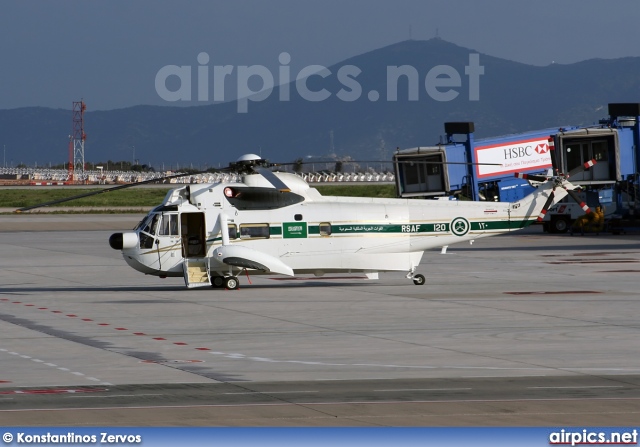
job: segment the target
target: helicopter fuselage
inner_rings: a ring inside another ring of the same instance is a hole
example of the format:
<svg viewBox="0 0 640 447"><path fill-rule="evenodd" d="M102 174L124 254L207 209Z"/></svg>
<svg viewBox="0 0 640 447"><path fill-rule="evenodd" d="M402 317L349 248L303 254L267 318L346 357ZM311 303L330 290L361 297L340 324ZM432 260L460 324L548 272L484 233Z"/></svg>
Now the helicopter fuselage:
<svg viewBox="0 0 640 447"><path fill-rule="evenodd" d="M112 248L121 249L125 262L142 273L159 276L184 276L188 286L194 282L207 282L212 277L233 276L246 268L251 274L313 274L317 276L340 272L363 272L373 277L380 271L407 271L411 276L420 262L424 251L519 229L531 224L548 195L526 198L519 202L473 202L453 200L422 200L343 197L326 197L295 175L278 173L278 177L290 187L290 192L278 192L260 176L248 175L239 183L201 184L183 186L170 191L162 204L150 212L133 231L114 234L110 241ZM203 278L195 279L188 276L189 263L202 265Z"/></svg>

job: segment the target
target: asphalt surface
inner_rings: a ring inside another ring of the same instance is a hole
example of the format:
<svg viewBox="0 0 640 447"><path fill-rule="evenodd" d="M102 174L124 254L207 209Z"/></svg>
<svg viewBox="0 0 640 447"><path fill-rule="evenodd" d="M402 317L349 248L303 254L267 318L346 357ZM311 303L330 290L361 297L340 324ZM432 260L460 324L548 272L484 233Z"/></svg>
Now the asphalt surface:
<svg viewBox="0 0 640 447"><path fill-rule="evenodd" d="M257 426L570 426L636 425L640 417L640 298L638 292L640 265L640 235L545 235L539 227L504 236L478 240L472 245L452 245L445 254L427 252L418 271L428 277L426 286L415 286L401 274L380 274L380 280L368 281L357 275L333 275L325 279L261 277L241 278L241 290L185 289L181 279L147 277L129 268L107 242L111 231L132 228L142 215L0 215L0 418L2 425Z"/></svg>

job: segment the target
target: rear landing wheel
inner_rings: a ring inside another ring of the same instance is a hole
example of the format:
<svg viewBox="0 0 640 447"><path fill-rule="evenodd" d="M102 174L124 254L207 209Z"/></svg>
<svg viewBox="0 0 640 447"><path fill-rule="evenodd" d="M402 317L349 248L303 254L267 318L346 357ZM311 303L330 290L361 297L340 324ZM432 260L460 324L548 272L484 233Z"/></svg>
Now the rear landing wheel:
<svg viewBox="0 0 640 447"><path fill-rule="evenodd" d="M424 285L426 281L425 277L421 274L416 274L418 275L414 275L413 278L412 278L415 285Z"/></svg>
<svg viewBox="0 0 640 447"><path fill-rule="evenodd" d="M213 288L221 288L225 286L225 282L224 277L220 276L213 276L211 280L211 284Z"/></svg>
<svg viewBox="0 0 640 447"><path fill-rule="evenodd" d="M226 277L224 280L224 284L225 288L230 290L234 290L238 289L239 285L239 281L238 281L237 277L231 276L230 277Z"/></svg>

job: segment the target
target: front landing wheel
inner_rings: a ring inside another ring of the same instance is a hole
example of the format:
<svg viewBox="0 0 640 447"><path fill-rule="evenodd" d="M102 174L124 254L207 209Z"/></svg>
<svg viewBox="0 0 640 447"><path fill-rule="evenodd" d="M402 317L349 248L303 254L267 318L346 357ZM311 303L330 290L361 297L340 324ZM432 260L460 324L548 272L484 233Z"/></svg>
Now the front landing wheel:
<svg viewBox="0 0 640 447"><path fill-rule="evenodd" d="M225 288L230 290L234 290L238 289L239 285L239 281L238 281L237 277L231 276L230 277L226 277L224 281Z"/></svg>
<svg viewBox="0 0 640 447"><path fill-rule="evenodd" d="M424 285L426 281L425 277L421 274L416 274L418 275L414 275L413 278L412 278L415 285Z"/></svg>

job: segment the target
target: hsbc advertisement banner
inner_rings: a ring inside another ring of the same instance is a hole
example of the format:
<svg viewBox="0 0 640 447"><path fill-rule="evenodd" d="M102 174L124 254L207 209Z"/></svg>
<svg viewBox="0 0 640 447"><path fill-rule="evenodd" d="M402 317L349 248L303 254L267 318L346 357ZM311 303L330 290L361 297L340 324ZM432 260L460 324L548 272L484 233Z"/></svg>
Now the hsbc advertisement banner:
<svg viewBox="0 0 640 447"><path fill-rule="evenodd" d="M490 177L522 171L534 169L544 169L552 166L548 142L547 138L537 138L535 139L523 140L505 143L482 146L478 146L474 148L477 163L491 163L500 165L476 165L476 172L477 178L481 178Z"/></svg>

